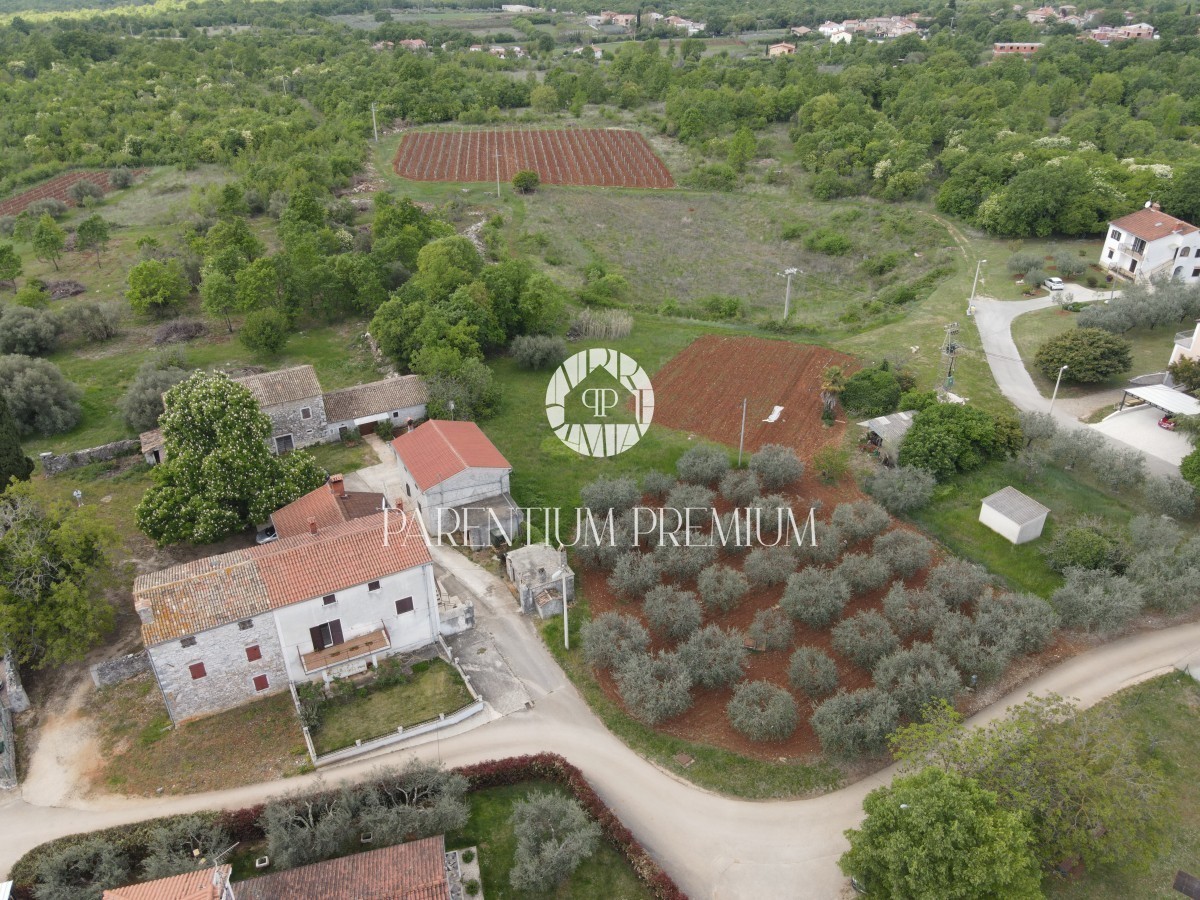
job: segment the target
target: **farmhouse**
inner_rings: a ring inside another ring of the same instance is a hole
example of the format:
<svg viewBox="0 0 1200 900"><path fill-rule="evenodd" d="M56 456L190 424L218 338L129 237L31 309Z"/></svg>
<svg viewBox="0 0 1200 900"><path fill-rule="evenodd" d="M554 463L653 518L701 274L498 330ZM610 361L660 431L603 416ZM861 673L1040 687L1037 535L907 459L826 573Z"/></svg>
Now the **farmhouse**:
<svg viewBox="0 0 1200 900"><path fill-rule="evenodd" d="M795 26L790 29L792 35L799 37L804 37L812 33L812 29L805 26Z"/></svg>
<svg viewBox="0 0 1200 900"><path fill-rule="evenodd" d="M427 42L422 39L405 39L399 41L397 45L402 48L412 51L424 50L427 49Z"/></svg>
<svg viewBox="0 0 1200 900"><path fill-rule="evenodd" d="M1149 203L1145 208L1111 222L1101 253L1100 264L1115 275L1137 281L1147 281L1159 275L1167 275L1174 279L1190 283L1200 282L1200 229L1187 222L1164 213L1158 203Z"/></svg>
<svg viewBox="0 0 1200 900"><path fill-rule="evenodd" d="M1038 538L1042 533L1049 508L1012 487L1008 486L982 500L979 521L1014 544L1023 544Z"/></svg>
<svg viewBox="0 0 1200 900"><path fill-rule="evenodd" d="M574 598L574 573L566 563L565 554L543 543L534 543L508 552L505 556L506 575L517 589L519 602L524 613L536 612L543 618L562 613L564 590L568 602Z"/></svg>
<svg viewBox="0 0 1200 900"><path fill-rule="evenodd" d="M834 44L849 43L853 41L853 34L848 31L841 31L830 36L830 42Z"/></svg>
<svg viewBox="0 0 1200 900"><path fill-rule="evenodd" d="M460 535L463 543L476 548L491 545L493 538L510 538L516 534L523 516L510 494L511 466L474 422L430 420L415 429L396 438L391 445L401 472L406 497L415 506L431 535Z"/></svg>
<svg viewBox="0 0 1200 900"><path fill-rule="evenodd" d="M410 427L425 417L428 394L424 381L418 375L405 375L325 393L323 399L328 426L327 440L345 436L350 429L356 428L362 433L371 433L381 421L390 419L394 428Z"/></svg>
<svg viewBox="0 0 1200 900"><path fill-rule="evenodd" d="M768 57L772 58L781 56L794 54L797 47L793 44L784 42L773 44L768 47Z"/></svg>
<svg viewBox="0 0 1200 900"><path fill-rule="evenodd" d="M993 44L993 51L995 56L1007 55L1020 55L1024 57L1030 57L1043 47L1043 44L1032 42L998 42Z"/></svg>
<svg viewBox="0 0 1200 900"><path fill-rule="evenodd" d="M272 420L273 432L271 443L275 452L281 453L323 442L327 439L327 421L322 391L312 365L304 365L233 379L250 390L262 410Z"/></svg>
<svg viewBox="0 0 1200 900"><path fill-rule="evenodd" d="M420 525L400 515L383 512L322 528L311 518L308 531L266 544L185 563L137 578L133 590L134 606L142 622L142 638L172 721L177 723L224 710L287 687L288 683L333 678L361 671L383 657L424 647L436 641L440 631L438 602L431 558Z"/></svg>

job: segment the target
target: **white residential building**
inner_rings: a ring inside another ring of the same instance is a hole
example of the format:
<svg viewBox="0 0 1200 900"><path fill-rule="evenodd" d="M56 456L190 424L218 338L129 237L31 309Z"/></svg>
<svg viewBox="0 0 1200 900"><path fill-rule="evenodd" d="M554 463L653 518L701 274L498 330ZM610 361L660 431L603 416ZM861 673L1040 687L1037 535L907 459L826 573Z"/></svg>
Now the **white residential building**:
<svg viewBox="0 0 1200 900"><path fill-rule="evenodd" d="M1145 208L1111 222L1101 253L1100 264L1116 275L1137 281L1143 281L1165 276L1190 283L1200 281L1200 229L1187 222L1164 213L1155 202Z"/></svg>

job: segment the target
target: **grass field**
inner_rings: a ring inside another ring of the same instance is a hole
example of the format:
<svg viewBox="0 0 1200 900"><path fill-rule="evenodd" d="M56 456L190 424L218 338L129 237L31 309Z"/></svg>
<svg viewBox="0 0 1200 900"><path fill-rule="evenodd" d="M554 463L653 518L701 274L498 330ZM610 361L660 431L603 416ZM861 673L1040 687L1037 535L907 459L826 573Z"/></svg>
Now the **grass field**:
<svg viewBox="0 0 1200 900"><path fill-rule="evenodd" d="M1048 877L1044 886L1049 897L1065 900L1126 900L1130 898L1159 898L1163 900L1181 897L1171 887L1177 871L1181 869L1196 874L1200 858L1200 687L1193 678L1181 673L1171 673L1127 689L1102 702L1102 706L1116 708L1125 726L1141 738L1149 756L1158 762L1167 780L1168 808L1162 811L1162 818L1171 823L1168 847L1143 870L1119 867L1112 870L1085 873L1079 880L1071 883Z"/></svg>
<svg viewBox="0 0 1200 900"><path fill-rule="evenodd" d="M357 739L364 741L382 736L402 727L410 727L436 718L441 713L451 713L471 703L471 695L462 679L451 665L440 659L428 660L428 665L416 664L412 677L407 682L381 687L367 687L365 696L342 701L335 701L323 704L321 725L311 733L318 756L353 745Z"/></svg>
<svg viewBox="0 0 1200 900"><path fill-rule="evenodd" d="M559 794L568 794L561 788L549 782L526 782L514 785L478 791L468 795L471 808L470 820L464 828L447 834L447 849L477 847L484 896L491 900L529 896L515 890L509 882L509 873L514 863L516 840L510 820L515 804L535 791ZM638 900L651 896L624 859L611 845L602 839L595 853L579 867L567 881L547 896L567 900Z"/></svg>

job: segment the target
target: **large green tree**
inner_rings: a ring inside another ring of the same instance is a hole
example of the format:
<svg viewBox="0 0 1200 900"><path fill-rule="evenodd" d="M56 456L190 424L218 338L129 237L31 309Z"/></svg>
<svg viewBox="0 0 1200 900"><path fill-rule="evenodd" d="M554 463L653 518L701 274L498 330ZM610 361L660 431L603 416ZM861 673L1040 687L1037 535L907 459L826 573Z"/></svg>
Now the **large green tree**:
<svg viewBox="0 0 1200 900"><path fill-rule="evenodd" d="M37 667L52 666L80 659L111 630L115 613L104 592L114 576L111 553L116 544L116 532L99 520L94 507L44 502L36 497L28 483L12 484L0 496L0 642L13 651L19 661Z"/></svg>
<svg viewBox="0 0 1200 900"><path fill-rule="evenodd" d="M248 389L219 373L198 372L169 390L164 399L165 411L160 420L167 460L153 470L155 485L149 489L135 511L138 527L161 545L179 541L207 544L267 520L270 513L321 485L326 473L302 450L280 457L272 455L266 443L271 436L271 423Z"/></svg>
<svg viewBox="0 0 1200 900"><path fill-rule="evenodd" d="M16 422L8 408L4 395L0 392L0 488L6 487L12 479L27 480L34 469L34 461L23 453L20 441L20 436Z"/></svg>
<svg viewBox="0 0 1200 900"><path fill-rule="evenodd" d="M11 242L0 243L0 282L11 282L15 290L15 280L23 271L22 261L16 252Z"/></svg>
<svg viewBox="0 0 1200 900"><path fill-rule="evenodd" d="M946 403L934 405L919 412L902 441L899 456L899 464L926 470L942 481L958 472L972 471L991 458L1002 457L1019 449L1021 443L1019 426L1006 417L995 417L973 406Z"/></svg>
<svg viewBox="0 0 1200 900"><path fill-rule="evenodd" d="M1128 371L1132 365L1132 347L1129 342L1105 330L1097 328L1073 328L1043 342L1036 352L1034 363L1046 378L1057 378L1061 366L1069 367L1062 373L1064 381L1080 383L1094 383Z"/></svg>
<svg viewBox="0 0 1200 900"><path fill-rule="evenodd" d="M83 220L78 226L76 233L76 249L81 252L91 250L95 252L97 265L99 267L103 251L107 248L110 237L110 225L98 214L94 214Z"/></svg>
<svg viewBox="0 0 1200 900"><path fill-rule="evenodd" d="M1032 836L1022 816L999 805L996 794L982 788L971 778L929 767L918 774L895 778L891 785L875 789L864 799L865 820L861 828L845 832L851 846L838 862L843 871L858 878L870 897L900 900L974 900L978 898L1041 898L1039 867L1031 850Z"/></svg>
<svg viewBox="0 0 1200 900"><path fill-rule="evenodd" d="M165 315L181 305L192 291L179 259L168 260L146 259L133 266L128 273L129 287L125 295L134 311L143 314Z"/></svg>
<svg viewBox="0 0 1200 900"><path fill-rule="evenodd" d="M56 271L58 270L58 261L61 257L65 244L65 233L48 213L43 213L37 222L33 229L31 240L36 257L43 261L52 263Z"/></svg>

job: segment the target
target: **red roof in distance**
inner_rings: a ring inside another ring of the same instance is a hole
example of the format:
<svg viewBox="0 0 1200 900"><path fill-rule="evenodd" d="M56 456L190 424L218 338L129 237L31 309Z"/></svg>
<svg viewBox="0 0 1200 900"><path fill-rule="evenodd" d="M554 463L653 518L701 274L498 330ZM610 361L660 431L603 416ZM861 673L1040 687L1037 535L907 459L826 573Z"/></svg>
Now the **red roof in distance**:
<svg viewBox="0 0 1200 900"><path fill-rule="evenodd" d="M404 467L409 471L420 490L424 491L470 468L495 468L511 470L511 465L474 422L465 421L429 420L410 432L400 435L391 442Z"/></svg>
<svg viewBox="0 0 1200 900"><path fill-rule="evenodd" d="M1113 227L1130 233L1149 242L1174 234L1189 234L1198 231L1196 226L1151 207L1142 209L1116 220L1111 223Z"/></svg>

